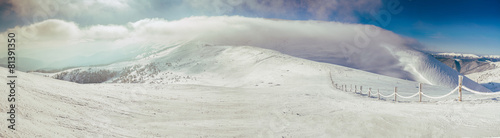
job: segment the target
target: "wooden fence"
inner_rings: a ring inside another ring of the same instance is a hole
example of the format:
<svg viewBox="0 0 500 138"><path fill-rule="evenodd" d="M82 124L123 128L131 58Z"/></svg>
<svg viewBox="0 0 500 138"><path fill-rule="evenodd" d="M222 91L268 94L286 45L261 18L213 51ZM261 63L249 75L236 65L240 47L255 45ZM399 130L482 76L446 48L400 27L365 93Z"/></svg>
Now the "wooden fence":
<svg viewBox="0 0 500 138"><path fill-rule="evenodd" d="M405 96L398 94L397 87L394 87L394 91L393 93L389 95L382 95L378 89L377 92L372 92L372 88L369 88L367 92L368 97L372 97L374 93L378 98L380 101L381 97L386 98L394 97L394 101L397 102L397 100L398 96L400 98L409 99L414 97L419 96L419 102L422 102L422 97L424 97L432 99L439 99L444 98L458 91L458 101L462 101L462 94L463 90L467 91L474 94L483 95L496 96L500 96L500 92L486 93L488 92L479 92L471 89L467 87L462 84L463 80L463 76L459 74L459 79L458 86L448 93L444 95L436 97L427 95L423 92L422 91L422 83L419 83L419 91L416 93L410 96ZM350 89L348 89L348 85L346 84L339 85L334 82L332 76L330 71L330 79L333 87L339 90L347 92L352 92L363 95L362 86L359 86L359 92L358 90L358 86L354 84L354 92L353 89L352 84L350 85Z"/></svg>

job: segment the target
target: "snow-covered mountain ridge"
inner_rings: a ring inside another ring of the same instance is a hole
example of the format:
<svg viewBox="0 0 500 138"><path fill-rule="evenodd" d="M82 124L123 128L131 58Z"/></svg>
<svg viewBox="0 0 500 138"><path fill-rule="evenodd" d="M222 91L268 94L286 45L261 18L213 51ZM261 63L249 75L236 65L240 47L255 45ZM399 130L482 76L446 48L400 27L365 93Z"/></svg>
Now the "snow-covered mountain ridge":
<svg viewBox="0 0 500 138"><path fill-rule="evenodd" d="M450 67L454 69L462 74L466 75L474 73L481 72L498 68L500 67L498 63L500 63L500 62L491 62L496 60L494 59L489 59L481 58L477 59L469 58L451 57L445 56L447 57L439 56L434 56L435 58Z"/></svg>
<svg viewBox="0 0 500 138"><path fill-rule="evenodd" d="M476 82L481 84L492 91L500 91L500 56L488 55L490 56L480 56L472 54L445 53L439 53L435 54L432 54L435 58L450 67L456 70L470 78Z"/></svg>
<svg viewBox="0 0 500 138"><path fill-rule="evenodd" d="M500 61L500 55L479 55L471 54L453 53L434 53L433 56L437 58L447 58L464 59L479 59L493 61L493 62Z"/></svg>
<svg viewBox="0 0 500 138"><path fill-rule="evenodd" d="M180 45L174 46L143 58L133 61L122 62L100 67L83 67L67 70L49 75L55 78L70 81L82 83L99 83L103 82L112 83L141 83L164 84L194 84L218 86L245 87L259 87L266 86L275 87L289 84L285 82L295 78L289 74L300 75L301 73L306 76L317 74L326 74L330 69L324 67L320 63L312 62L308 60L294 57L275 51L255 47L243 46L217 46L200 43L186 43ZM444 65L431 57L421 53L415 52L400 52L394 53L401 57L400 61L410 65L407 70L411 71L426 81L425 83L442 86L456 87L458 80L454 79L459 73ZM488 91L487 89L466 78L464 84L472 88L482 91ZM335 65L344 70L358 70L351 68ZM361 74L373 74L365 72Z"/></svg>

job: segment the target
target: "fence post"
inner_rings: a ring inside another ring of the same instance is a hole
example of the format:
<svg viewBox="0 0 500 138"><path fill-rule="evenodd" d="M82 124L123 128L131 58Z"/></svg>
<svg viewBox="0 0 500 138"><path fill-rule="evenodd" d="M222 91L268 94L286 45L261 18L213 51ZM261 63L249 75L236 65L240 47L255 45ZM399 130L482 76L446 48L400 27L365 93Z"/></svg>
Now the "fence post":
<svg viewBox="0 0 500 138"><path fill-rule="evenodd" d="M369 98L371 94L371 88L369 88L368 95Z"/></svg>
<svg viewBox="0 0 500 138"><path fill-rule="evenodd" d="M395 87L394 92L394 96L396 97L394 97L396 104L397 102L397 87Z"/></svg>
<svg viewBox="0 0 500 138"><path fill-rule="evenodd" d="M462 88L463 76L461 75L459 75L459 100L461 103L462 99Z"/></svg>
<svg viewBox="0 0 500 138"><path fill-rule="evenodd" d="M378 96L378 100L380 100L380 93L378 88L377 92Z"/></svg>
<svg viewBox="0 0 500 138"><path fill-rule="evenodd" d="M360 86L360 93L362 96L362 86Z"/></svg>
<svg viewBox="0 0 500 138"><path fill-rule="evenodd" d="M354 93L358 92L357 91L357 85L355 85Z"/></svg>
<svg viewBox="0 0 500 138"><path fill-rule="evenodd" d="M419 102L422 102L422 83L419 83L419 100L420 98Z"/></svg>
<svg viewBox="0 0 500 138"><path fill-rule="evenodd" d="M332 83L333 86L335 84L332 77L331 72L330 70L329 75L330 79Z"/></svg>

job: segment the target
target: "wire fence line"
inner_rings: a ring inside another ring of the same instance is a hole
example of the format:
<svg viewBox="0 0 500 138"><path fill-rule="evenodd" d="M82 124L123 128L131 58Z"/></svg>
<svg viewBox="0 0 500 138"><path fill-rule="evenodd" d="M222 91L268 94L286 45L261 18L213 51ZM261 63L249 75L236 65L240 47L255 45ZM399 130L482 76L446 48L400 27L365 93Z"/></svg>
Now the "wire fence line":
<svg viewBox="0 0 500 138"><path fill-rule="evenodd" d="M431 99L441 99L449 96L457 92L458 92L458 101L462 101L462 90L464 90L471 93L479 95L494 96L500 96L500 92L481 92L473 90L467 87L462 85L463 80L463 76L459 74L459 82L458 86L448 93L444 95L440 96L432 96L428 95L423 92L422 91L422 83L419 84L419 91L412 95L408 96L404 96L400 94L398 94L396 86L392 94L388 95L383 95L378 89L377 92L373 92L371 88L368 89L367 93L368 97L373 97L371 96L377 95L378 99L385 98L389 98L393 97L395 102L397 102L397 98L410 99L419 96L419 102L422 102L422 98L425 97ZM330 79L333 87L339 90L347 92L354 92L354 93L363 95L362 86L359 86L359 91L357 90L358 86L354 84L354 90L351 84L349 89L347 86L349 85L344 84L340 85L334 82L330 71Z"/></svg>
<svg viewBox="0 0 500 138"><path fill-rule="evenodd" d="M421 94L424 96L428 98L435 99L439 99L444 98L456 92L459 88L458 86L453 90L449 92L449 93L442 96L436 97L430 96L423 93Z"/></svg>

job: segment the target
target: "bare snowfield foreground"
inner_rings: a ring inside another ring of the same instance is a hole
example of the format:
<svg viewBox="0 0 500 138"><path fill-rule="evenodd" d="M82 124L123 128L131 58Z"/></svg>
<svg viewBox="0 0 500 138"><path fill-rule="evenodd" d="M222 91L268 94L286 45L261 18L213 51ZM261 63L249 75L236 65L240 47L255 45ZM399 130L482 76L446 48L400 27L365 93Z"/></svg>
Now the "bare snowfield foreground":
<svg viewBox="0 0 500 138"><path fill-rule="evenodd" d="M500 105L497 98L482 98L460 102L453 100L457 96L450 96L451 99L440 101L431 101L427 99L422 104L414 100L395 103L390 99L381 100L338 90L332 87L327 70L307 76L292 73L293 81L289 81L278 86L262 87L228 87L187 84L80 84L20 72L18 75L16 131L7 130L6 114L8 107L3 99L0 110L2 114L0 137L158 137L343 137L348 136L373 137L481 137L500 136ZM414 91L415 87L412 82L351 70L353 76L333 75L336 80L344 78L343 82L349 82L348 78L356 78L363 76L368 79L377 79L387 87L397 84L404 90ZM332 72L350 72L346 68L336 67ZM434 90L445 91L450 89L428 86ZM0 68L3 77L7 75L5 68ZM6 78L2 77L0 83L6 84ZM0 95L8 95L8 91L3 90ZM5 90L7 85L2 85Z"/></svg>

